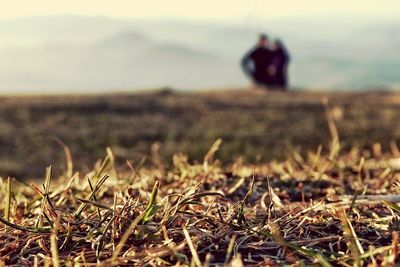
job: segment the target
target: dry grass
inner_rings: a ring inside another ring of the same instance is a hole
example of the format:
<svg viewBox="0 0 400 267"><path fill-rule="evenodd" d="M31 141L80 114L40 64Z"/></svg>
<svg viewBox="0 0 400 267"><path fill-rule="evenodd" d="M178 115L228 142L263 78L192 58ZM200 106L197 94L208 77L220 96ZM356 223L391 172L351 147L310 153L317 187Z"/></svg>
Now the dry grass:
<svg viewBox="0 0 400 267"><path fill-rule="evenodd" d="M129 265L146 266L266 266L277 266L285 264L295 266L395 266L399 261L400 208L397 204L400 200L400 153L395 141L390 144L390 152L384 152L380 143L375 143L370 151L357 146L342 152L340 133L334 107L325 100L319 115L324 118L331 140L330 145L300 154L295 150L291 150L287 159L252 165L240 158L229 165L214 159L222 144L218 139L199 162L189 160L185 154L173 155L171 165L165 164L156 145L152 147L152 165L126 163L120 165L111 150L107 148L105 159L96 163L94 169L87 173L76 173L69 148L63 145L67 165L62 175L54 180L52 166L46 169L43 185L31 184L15 179L0 179L0 248L0 265L55 266Z"/></svg>
<svg viewBox="0 0 400 267"><path fill-rule="evenodd" d="M245 164L239 160L224 168L213 156L219 146L219 140L199 164L189 163L187 157L181 154L174 156L172 168L134 166L127 162L128 169L121 167L117 170L112 153L108 150L105 160L98 163L93 171L85 175L73 172L71 162L63 177L52 179L51 168L47 169L43 186L23 184L13 179L10 184L4 179L0 184L0 203L5 203L1 209L0 240L0 261L7 265L51 265L55 266L96 265L176 265L207 266L278 265L287 264L302 266L313 264L321 266L364 266L369 263L373 266L394 266L398 259L398 236L400 207L395 203L400 201L396 184L400 178L400 161L390 153L376 153L369 156L357 149L339 156L338 142L333 142L329 149L319 149L303 158L295 152L285 161L254 166Z"/></svg>
<svg viewBox="0 0 400 267"><path fill-rule="evenodd" d="M0 97L0 176L5 177L9 176L21 179L41 178L46 167L52 164L54 177L60 176L65 164L65 159L60 140L71 149L76 169L88 173L97 159L104 157L104 147L110 147L116 156L118 165L124 164L127 159L136 163L151 153L150 146L157 141L161 146L159 150L160 158L164 165L171 166L172 155L179 152L187 154L191 160L201 160L212 143L219 138L223 139L224 144L218 152L218 157L225 165L235 161L237 157L242 156L246 162L260 164L274 159L285 160L287 156L287 147L299 147L304 157L308 150L316 150L319 144L328 147L330 140L323 105L320 99L329 98L336 124L341 137L342 151L347 152L356 147L371 149L372 145L377 142L381 144L384 151L389 150L391 141L400 142L400 93L368 92L314 92L294 91L285 93L244 90L219 91L209 92L169 92L117 95ZM151 163L147 159L145 164Z"/></svg>

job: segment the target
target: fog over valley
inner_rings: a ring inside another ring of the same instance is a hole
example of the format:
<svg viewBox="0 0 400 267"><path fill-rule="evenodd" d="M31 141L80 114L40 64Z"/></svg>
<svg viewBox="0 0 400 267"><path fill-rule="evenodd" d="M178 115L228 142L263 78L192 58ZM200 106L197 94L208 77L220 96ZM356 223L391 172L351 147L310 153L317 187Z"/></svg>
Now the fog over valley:
<svg viewBox="0 0 400 267"><path fill-rule="evenodd" d="M397 50L400 45L400 20L386 18L340 18L330 17L273 19L269 20L226 21L222 22L175 19L118 19L102 17L55 16L0 20L0 93L29 93L104 92L170 87L180 90L186 90L220 88L239 88L248 86L249 82L241 71L239 63L241 58L255 43L259 32L265 32L273 38L278 37L282 39L291 53L290 84L296 88L319 89L350 89L359 90L399 88L400 78L397 72L400 67L400 55Z"/></svg>

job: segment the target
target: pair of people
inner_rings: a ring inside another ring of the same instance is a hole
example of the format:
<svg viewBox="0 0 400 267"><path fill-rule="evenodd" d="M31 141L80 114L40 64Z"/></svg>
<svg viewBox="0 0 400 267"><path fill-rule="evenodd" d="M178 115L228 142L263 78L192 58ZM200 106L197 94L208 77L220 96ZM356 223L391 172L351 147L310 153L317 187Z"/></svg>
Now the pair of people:
<svg viewBox="0 0 400 267"><path fill-rule="evenodd" d="M246 75L258 86L265 87L269 89L280 90L286 90L288 83L287 71L289 60L290 60L289 55L283 43L279 40L274 41L271 47L268 38L264 33L259 36L258 44L244 56L241 62L242 67Z"/></svg>

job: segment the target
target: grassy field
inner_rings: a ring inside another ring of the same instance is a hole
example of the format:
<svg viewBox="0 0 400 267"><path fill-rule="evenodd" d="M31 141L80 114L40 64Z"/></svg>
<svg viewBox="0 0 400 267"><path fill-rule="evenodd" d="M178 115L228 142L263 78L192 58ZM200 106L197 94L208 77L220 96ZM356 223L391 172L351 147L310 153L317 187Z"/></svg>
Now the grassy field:
<svg viewBox="0 0 400 267"><path fill-rule="evenodd" d="M343 149L347 151L354 147L371 148L374 143L380 142L384 151L388 151L391 141L400 141L400 94L390 93L322 93L308 92L272 93L239 90L196 93L175 93L166 91L162 92L131 94L79 96L42 96L0 97L0 176L6 177L31 178L43 177L45 166L52 165L57 176L66 168L63 144L69 147L77 169L85 171L92 169L94 162L104 156L104 147L110 147L117 158L117 162L123 164L127 159L137 164L146 156L146 164L152 164L151 157L157 150L163 163L171 166L171 158L174 153L182 152L188 154L191 160L201 160L209 147L220 137L223 141L218 157L226 164L241 156L249 163L261 163L274 159L282 160L287 157L288 151L301 148L303 153L308 150L316 150L319 144L328 145L330 138L329 131L326 121L325 108L321 100L328 97L340 135Z"/></svg>
<svg viewBox="0 0 400 267"><path fill-rule="evenodd" d="M399 123L400 93L319 93L305 92L273 93L247 91L219 92L181 93L162 92L127 95L30 97L9 97L0 99L1 170L4 174L0 181L0 265L35 266L279 266L395 266L399 263L400 199L400 153L396 143L400 139ZM40 180L25 180L42 176ZM14 174L16 178L4 178Z"/></svg>
<svg viewBox="0 0 400 267"><path fill-rule="evenodd" d="M229 167L224 167L213 157L221 142L217 141L199 164L191 164L183 154L174 155L172 167L156 167L130 166L125 170L117 170L113 154L108 149L107 157L90 172L84 175L74 172L71 165L59 179L52 179L52 169L48 167L42 187L34 183L29 185L10 179L0 181L0 246L0 265L33 266L277 266L394 266L399 262L400 207L396 204L399 200L400 159L390 154L379 154L365 158L362 150L353 149L351 153L340 155L338 141L333 141L327 154L309 152L306 159L295 153L285 161L254 165L248 165L238 160Z"/></svg>

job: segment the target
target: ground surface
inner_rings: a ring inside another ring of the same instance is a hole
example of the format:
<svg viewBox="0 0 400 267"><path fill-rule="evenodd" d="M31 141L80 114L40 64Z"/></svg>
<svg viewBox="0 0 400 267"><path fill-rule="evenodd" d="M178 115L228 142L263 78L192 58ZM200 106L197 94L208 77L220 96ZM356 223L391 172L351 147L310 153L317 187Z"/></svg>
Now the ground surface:
<svg viewBox="0 0 400 267"><path fill-rule="evenodd" d="M201 164L190 164L184 155L174 155L173 166L167 169L162 166L154 167L131 167L117 172L112 154L108 150L108 157L91 172L85 175L75 174L71 166L60 178L54 179L49 168L43 186L22 184L16 180L0 181L0 246L0 262L7 265L70 266L81 264L88 266L132 265L139 266L280 266L287 263L296 266L378 266L395 266L399 261L399 255L400 208L396 203L400 201L398 183L400 179L400 157L389 154L382 155L376 150L372 158L362 151L354 149L351 153L339 156L338 145L335 141L327 154L310 152L306 159L295 153L285 161L253 166L244 164L239 160L229 167L223 167L212 158L218 143L211 148Z"/></svg>
<svg viewBox="0 0 400 267"><path fill-rule="evenodd" d="M400 208L396 203L400 202L400 153L396 143L400 136L399 119L400 95L388 93L270 93L249 91L186 94L156 93L150 94L65 97L14 97L1 99L1 167L3 173L15 173L16 178L0 180L0 265L72 266L76 264L130 265L255 266L291 264L295 266L315 265L321 266L395 266L399 261ZM44 178L28 183L22 181L45 173ZM105 154L105 160L95 162ZM140 160L146 154L147 161Z"/></svg>
<svg viewBox="0 0 400 267"><path fill-rule="evenodd" d="M247 162L256 163L285 158L289 149L300 147L305 151L309 149L316 150L319 144L327 145L330 138L322 99L328 96L344 150L356 146L370 148L376 142L380 142L386 151L392 141L400 141L400 94L390 93L325 93L303 92L277 93L238 90L195 93L170 93L166 92L135 94L91 96L17 97L0 97L0 176L7 177L8 175L21 178L44 177L43 169L51 164L57 176L65 167L65 156L59 140L70 148L75 165L80 170L89 171L96 160L104 157L104 148L110 146L116 155L118 161L124 163L126 158L138 164L143 157L151 155L151 146L156 142L160 143L159 154L165 163L170 164L172 154L179 152L187 153L191 159L201 160L210 145L218 138L222 138L223 144L217 156L224 162L231 162L239 156L243 156Z"/></svg>

